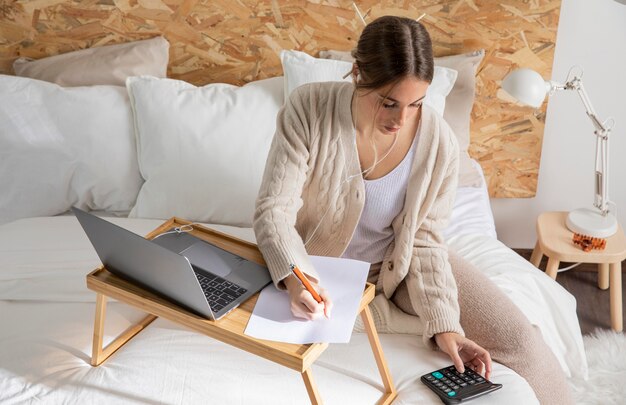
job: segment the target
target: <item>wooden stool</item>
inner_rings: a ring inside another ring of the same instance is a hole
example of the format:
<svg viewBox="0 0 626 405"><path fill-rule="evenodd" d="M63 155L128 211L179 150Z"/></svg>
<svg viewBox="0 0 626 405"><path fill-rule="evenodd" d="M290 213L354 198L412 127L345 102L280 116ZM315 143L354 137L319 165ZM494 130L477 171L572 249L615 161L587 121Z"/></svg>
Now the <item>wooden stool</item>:
<svg viewBox="0 0 626 405"><path fill-rule="evenodd" d="M616 331L623 331L622 304L622 296L621 263L626 257L626 240L622 228L618 224L618 232L607 239L606 248L602 250L594 250L586 252L572 242L573 233L566 227L567 212L544 212L537 218L537 241L530 260L534 266L539 267L543 254L549 258L546 269L546 274L555 280L560 262L589 263L597 263L599 272L598 281L599 288L605 290L610 287L610 297L611 327Z"/></svg>

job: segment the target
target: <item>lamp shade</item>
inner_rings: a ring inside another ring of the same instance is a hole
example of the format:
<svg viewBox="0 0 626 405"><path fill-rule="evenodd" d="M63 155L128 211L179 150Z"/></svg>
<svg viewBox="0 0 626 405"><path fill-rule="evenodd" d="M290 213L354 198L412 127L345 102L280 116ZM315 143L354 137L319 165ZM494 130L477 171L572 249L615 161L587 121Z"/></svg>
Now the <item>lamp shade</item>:
<svg viewBox="0 0 626 405"><path fill-rule="evenodd" d="M501 85L502 89L521 103L537 108L543 103L546 95L550 89L550 84L544 80L540 74L533 70L524 68L511 71L503 80Z"/></svg>

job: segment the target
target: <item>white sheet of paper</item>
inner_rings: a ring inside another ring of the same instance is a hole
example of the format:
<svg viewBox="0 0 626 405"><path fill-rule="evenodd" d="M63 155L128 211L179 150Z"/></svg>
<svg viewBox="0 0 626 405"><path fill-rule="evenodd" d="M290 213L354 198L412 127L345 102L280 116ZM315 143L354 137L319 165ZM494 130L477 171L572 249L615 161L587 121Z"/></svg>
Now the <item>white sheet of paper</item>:
<svg viewBox="0 0 626 405"><path fill-rule="evenodd" d="M313 321L296 318L291 313L288 295L286 291L280 291L272 283L262 290L244 333L249 336L261 339L300 344L324 342L331 343L347 343L350 339L360 302L365 286L370 264L365 262L355 260L331 257L311 256L311 261L318 273L321 280L320 285L327 290L333 302L333 307L330 320L325 318Z"/></svg>

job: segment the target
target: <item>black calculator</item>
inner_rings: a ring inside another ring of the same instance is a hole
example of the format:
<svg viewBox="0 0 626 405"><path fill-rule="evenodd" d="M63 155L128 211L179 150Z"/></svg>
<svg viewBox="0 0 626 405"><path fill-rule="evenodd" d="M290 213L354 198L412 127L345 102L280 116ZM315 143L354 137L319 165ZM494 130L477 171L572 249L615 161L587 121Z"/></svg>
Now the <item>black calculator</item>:
<svg viewBox="0 0 626 405"><path fill-rule="evenodd" d="M456 404L467 401L502 388L502 384L495 384L487 380L483 377L466 366L464 373L459 373L453 365L421 376L421 381L436 393L445 404Z"/></svg>

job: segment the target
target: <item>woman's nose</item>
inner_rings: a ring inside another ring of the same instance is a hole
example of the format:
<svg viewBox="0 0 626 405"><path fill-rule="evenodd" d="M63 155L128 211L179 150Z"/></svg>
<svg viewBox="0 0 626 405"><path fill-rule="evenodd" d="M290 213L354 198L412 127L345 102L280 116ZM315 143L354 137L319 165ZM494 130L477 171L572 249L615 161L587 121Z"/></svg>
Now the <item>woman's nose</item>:
<svg viewBox="0 0 626 405"><path fill-rule="evenodd" d="M400 126L404 125L404 121L405 122L408 110L406 107L404 108L399 109L395 117L394 116L395 124L397 124L399 127Z"/></svg>

